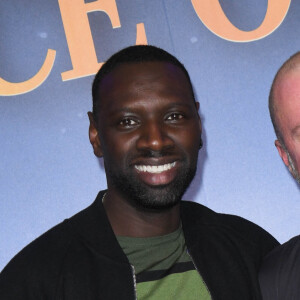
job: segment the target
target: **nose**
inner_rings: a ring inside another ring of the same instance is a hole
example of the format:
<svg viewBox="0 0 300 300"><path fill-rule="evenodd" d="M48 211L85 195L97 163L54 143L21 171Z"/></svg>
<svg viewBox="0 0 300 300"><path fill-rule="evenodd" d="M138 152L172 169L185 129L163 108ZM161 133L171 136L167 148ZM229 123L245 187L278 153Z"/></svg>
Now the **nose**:
<svg viewBox="0 0 300 300"><path fill-rule="evenodd" d="M137 141L137 148L141 150L148 149L148 150L157 151L161 151L162 149L169 148L173 146L173 140L169 137L167 129L164 124L162 124L155 122L148 122L148 123L143 126L142 126L139 139Z"/></svg>

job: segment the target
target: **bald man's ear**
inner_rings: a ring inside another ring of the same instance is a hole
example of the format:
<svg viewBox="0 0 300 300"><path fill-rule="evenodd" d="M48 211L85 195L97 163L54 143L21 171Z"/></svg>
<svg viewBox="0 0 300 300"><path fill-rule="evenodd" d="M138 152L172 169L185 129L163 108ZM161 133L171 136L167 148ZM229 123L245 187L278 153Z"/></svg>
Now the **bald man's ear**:
<svg viewBox="0 0 300 300"><path fill-rule="evenodd" d="M287 153L285 149L285 147L283 147L279 140L275 140L275 145L278 151L278 152L284 163L289 169L289 170L292 174L292 170L290 166Z"/></svg>
<svg viewBox="0 0 300 300"><path fill-rule="evenodd" d="M101 144L98 131L96 124L96 122L94 119L92 112L88 112L89 122L90 120L89 133L89 139L94 151L94 154L98 157L102 157L103 155Z"/></svg>

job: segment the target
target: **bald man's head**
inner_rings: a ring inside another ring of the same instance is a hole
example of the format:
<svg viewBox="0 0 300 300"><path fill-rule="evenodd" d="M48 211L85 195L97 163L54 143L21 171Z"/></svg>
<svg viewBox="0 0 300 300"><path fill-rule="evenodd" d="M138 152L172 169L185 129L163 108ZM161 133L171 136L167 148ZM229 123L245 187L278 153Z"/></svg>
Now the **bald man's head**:
<svg viewBox="0 0 300 300"><path fill-rule="evenodd" d="M271 89L269 99L269 108L272 121L278 140L275 141L275 145L283 161L297 181L300 183L300 104L300 51L291 57L284 63L275 76Z"/></svg>
<svg viewBox="0 0 300 300"><path fill-rule="evenodd" d="M280 130L280 124L278 124L277 115L278 109L279 109L278 105L278 101L276 101L276 91L278 86L282 80L288 73L293 72L300 72L300 51L293 55L286 61L284 63L277 72L275 76L270 90L269 99L269 109L271 118L276 135L279 141L283 143L284 145L284 139Z"/></svg>

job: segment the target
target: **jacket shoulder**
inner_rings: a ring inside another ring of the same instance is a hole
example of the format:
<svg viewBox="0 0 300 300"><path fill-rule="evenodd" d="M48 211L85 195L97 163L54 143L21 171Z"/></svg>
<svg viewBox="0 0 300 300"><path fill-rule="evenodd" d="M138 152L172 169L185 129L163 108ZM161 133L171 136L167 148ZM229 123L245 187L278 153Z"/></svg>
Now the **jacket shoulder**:
<svg viewBox="0 0 300 300"><path fill-rule="evenodd" d="M299 299L300 295L300 287L299 283L300 273L300 234L282 245L277 247L266 256L260 270L259 277L262 293L265 299Z"/></svg>
<svg viewBox="0 0 300 300"><path fill-rule="evenodd" d="M262 228L254 223L239 216L227 214L218 213L200 204L188 201L183 201L182 206L182 218L191 224L189 225L196 228L202 227L208 230L217 230L225 235L229 235L238 240L246 245L251 245L256 248L259 247L264 254L268 253L272 249L279 244L275 238Z"/></svg>
<svg viewBox="0 0 300 300"><path fill-rule="evenodd" d="M78 218L86 213L87 208L70 218L55 226L37 238L20 251L7 265L0 274L0 299L10 300L11 299L37 299L47 290L50 294L55 293L57 286L57 281L60 275L65 259L69 252L77 248L78 244L78 239L71 225L74 219Z"/></svg>
<svg viewBox="0 0 300 300"><path fill-rule="evenodd" d="M59 273L60 266L62 262L63 258L72 239L70 233L67 228L65 221L46 232L28 245L15 256L7 265L0 274L0 298L5 300L12 299L31 299L26 297L24 288L31 294L32 292L32 298L39 295L38 290L41 286L40 281L47 277L49 286L55 290L54 282L50 279L56 277Z"/></svg>

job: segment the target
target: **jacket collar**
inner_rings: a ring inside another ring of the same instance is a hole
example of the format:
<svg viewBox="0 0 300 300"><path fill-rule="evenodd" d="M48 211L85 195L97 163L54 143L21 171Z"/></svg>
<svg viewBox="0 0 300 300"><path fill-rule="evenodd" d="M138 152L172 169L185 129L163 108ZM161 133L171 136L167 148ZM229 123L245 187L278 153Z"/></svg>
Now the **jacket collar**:
<svg viewBox="0 0 300 300"><path fill-rule="evenodd" d="M100 191L95 200L91 205L68 220L69 224L75 232L75 233L79 235L81 240L100 254L113 260L123 263L128 263L127 257L121 249L111 226L105 211L102 203L102 199L107 190L103 190L105 191Z"/></svg>

